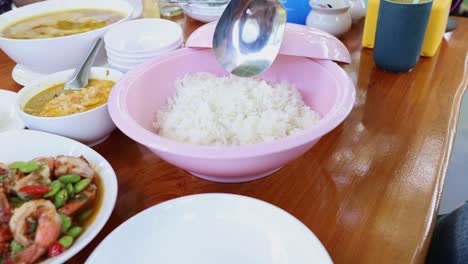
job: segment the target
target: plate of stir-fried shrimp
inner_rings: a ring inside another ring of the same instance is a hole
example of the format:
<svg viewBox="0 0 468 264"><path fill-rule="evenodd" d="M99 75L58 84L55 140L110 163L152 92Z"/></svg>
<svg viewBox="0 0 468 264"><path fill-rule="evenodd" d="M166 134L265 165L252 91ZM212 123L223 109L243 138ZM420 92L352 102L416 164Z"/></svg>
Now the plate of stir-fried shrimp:
<svg viewBox="0 0 468 264"><path fill-rule="evenodd" d="M89 147L70 139L37 131L24 130L0 133L0 208L0 264L35 263L62 263L78 252L96 236L108 219L113 209L117 194L117 181L115 173L109 163L100 155Z"/></svg>

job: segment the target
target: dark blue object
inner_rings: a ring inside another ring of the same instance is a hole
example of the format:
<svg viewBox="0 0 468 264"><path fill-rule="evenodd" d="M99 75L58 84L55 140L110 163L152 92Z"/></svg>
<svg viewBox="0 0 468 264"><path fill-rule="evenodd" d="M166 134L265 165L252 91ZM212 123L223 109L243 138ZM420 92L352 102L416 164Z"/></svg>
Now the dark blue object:
<svg viewBox="0 0 468 264"><path fill-rule="evenodd" d="M306 24L306 20L308 15L311 10L311 8L308 0L280 0L280 1L286 9L287 11L287 21L291 23L293 23L305 25Z"/></svg>
<svg viewBox="0 0 468 264"><path fill-rule="evenodd" d="M374 58L376 65L386 71L397 72L408 72L416 65L419 60L422 47L432 6L432 0L422 0L417 4L407 1L394 1L382 0L380 2L374 51Z"/></svg>
<svg viewBox="0 0 468 264"><path fill-rule="evenodd" d="M466 203L451 213L447 215L442 216L437 220L429 250L426 260L426 264L437 264L441 263L446 264L464 264L468 263L468 203Z"/></svg>
<svg viewBox="0 0 468 264"><path fill-rule="evenodd" d="M0 0L0 14L2 14L3 13L11 10L12 0Z"/></svg>

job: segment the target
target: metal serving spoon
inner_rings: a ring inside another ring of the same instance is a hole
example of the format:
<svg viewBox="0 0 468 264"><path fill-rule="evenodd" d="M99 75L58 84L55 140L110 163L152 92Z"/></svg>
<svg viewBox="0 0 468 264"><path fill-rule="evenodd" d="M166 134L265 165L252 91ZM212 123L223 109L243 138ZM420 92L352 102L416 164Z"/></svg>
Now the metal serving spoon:
<svg viewBox="0 0 468 264"><path fill-rule="evenodd" d="M97 54L101 46L103 41L101 37L96 40L96 41L90 51L89 55L85 59L83 63L80 67L76 69L73 76L71 80L65 83L63 90L78 90L86 86L88 82L90 70L94 63Z"/></svg>
<svg viewBox="0 0 468 264"><path fill-rule="evenodd" d="M257 75L263 72L270 67L277 56L280 49L285 29L287 17L285 9L278 0L231 0L217 24L213 39L213 48L217 60L225 70L235 75L243 77L249 77Z"/></svg>

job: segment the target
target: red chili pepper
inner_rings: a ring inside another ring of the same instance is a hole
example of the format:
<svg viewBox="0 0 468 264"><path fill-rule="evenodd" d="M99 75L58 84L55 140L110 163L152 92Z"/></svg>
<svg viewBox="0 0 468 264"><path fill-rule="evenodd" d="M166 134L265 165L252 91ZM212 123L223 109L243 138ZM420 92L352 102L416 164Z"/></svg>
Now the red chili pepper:
<svg viewBox="0 0 468 264"><path fill-rule="evenodd" d="M59 255L63 253L66 249L59 243L58 242L54 242L49 248L48 252L48 256L50 257L54 257Z"/></svg>
<svg viewBox="0 0 468 264"><path fill-rule="evenodd" d="M14 263L13 259L10 258L6 260L3 264L15 264L15 261Z"/></svg>
<svg viewBox="0 0 468 264"><path fill-rule="evenodd" d="M41 196L47 194L50 190L50 188L46 186L26 186L21 188L20 187L19 191L33 197Z"/></svg>

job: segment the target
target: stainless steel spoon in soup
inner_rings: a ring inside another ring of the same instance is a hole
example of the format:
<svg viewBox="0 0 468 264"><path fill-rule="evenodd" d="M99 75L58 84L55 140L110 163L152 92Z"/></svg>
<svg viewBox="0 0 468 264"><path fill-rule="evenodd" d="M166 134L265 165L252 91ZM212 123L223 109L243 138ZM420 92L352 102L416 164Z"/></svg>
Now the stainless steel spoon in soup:
<svg viewBox="0 0 468 264"><path fill-rule="evenodd" d="M99 37L94 44L91 49L88 56L85 59L81 66L75 70L74 74L71 80L65 83L63 90L76 90L80 89L84 87L88 84L89 75L91 68L93 65L98 52L101 46L103 41L101 37Z"/></svg>
<svg viewBox="0 0 468 264"><path fill-rule="evenodd" d="M235 75L242 77L251 77L260 74L270 67L277 56L279 52L283 38L287 19L286 10L278 0L231 0L226 8L217 24L213 39L213 47L216 58L219 64L227 71Z"/></svg>

